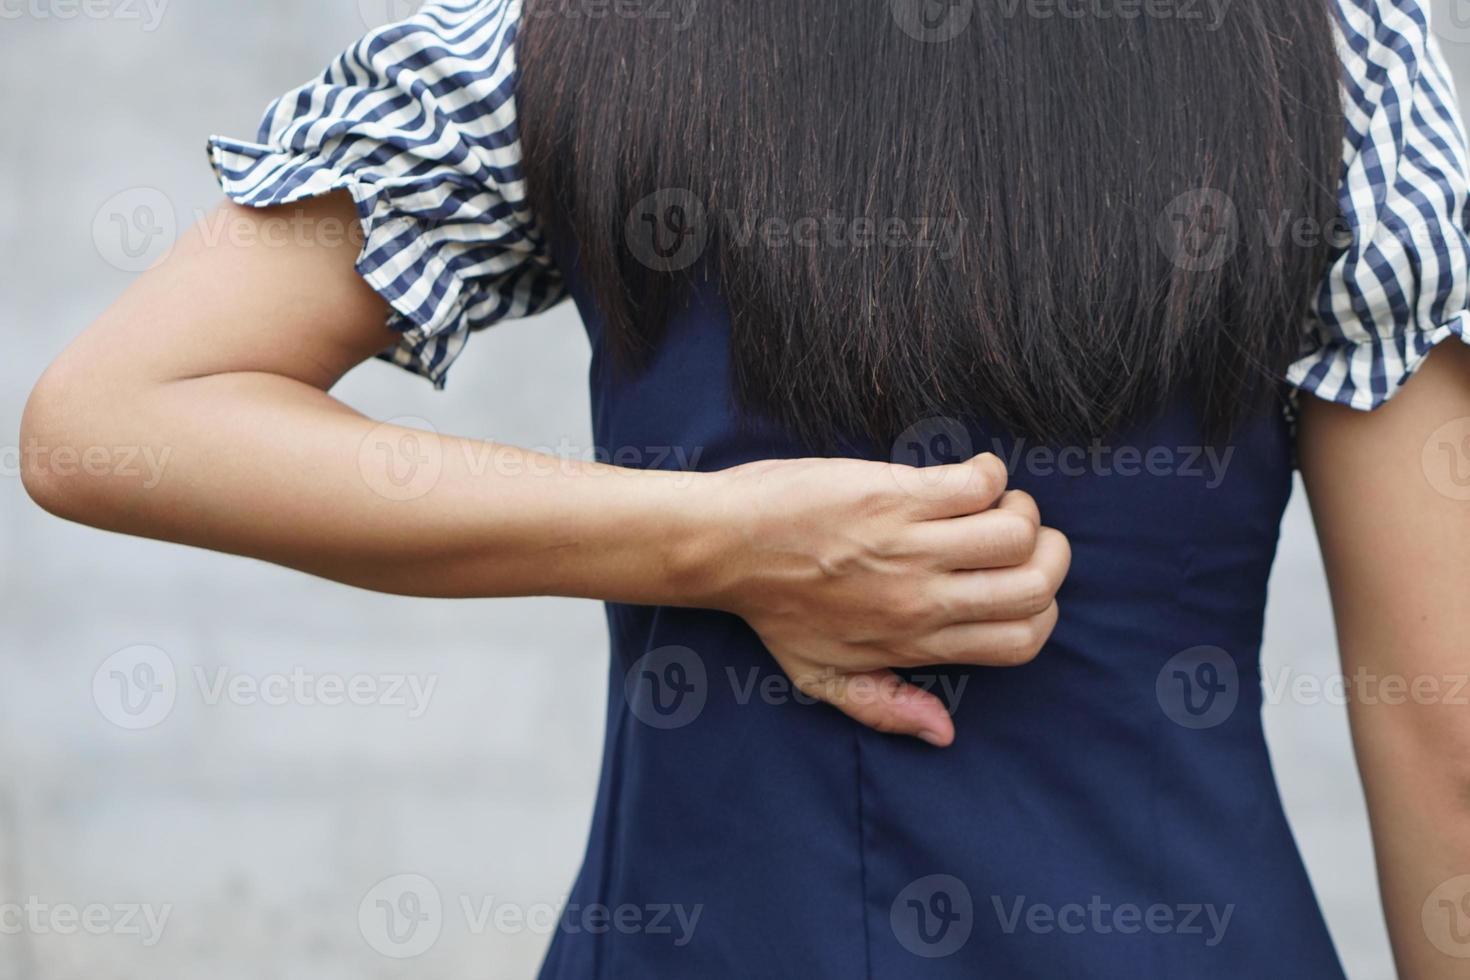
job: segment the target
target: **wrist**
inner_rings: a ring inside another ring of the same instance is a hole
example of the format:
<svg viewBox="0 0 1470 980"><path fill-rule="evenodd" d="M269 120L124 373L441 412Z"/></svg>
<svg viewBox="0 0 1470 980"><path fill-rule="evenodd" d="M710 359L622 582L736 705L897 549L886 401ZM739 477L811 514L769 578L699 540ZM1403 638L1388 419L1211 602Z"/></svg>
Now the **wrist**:
<svg viewBox="0 0 1470 980"><path fill-rule="evenodd" d="M676 532L669 536L670 546L664 565L669 569L672 597L669 604L734 612L741 583L745 577L742 558L745 551L744 511L735 488L734 469L709 473L683 474L694 478L685 489Z"/></svg>

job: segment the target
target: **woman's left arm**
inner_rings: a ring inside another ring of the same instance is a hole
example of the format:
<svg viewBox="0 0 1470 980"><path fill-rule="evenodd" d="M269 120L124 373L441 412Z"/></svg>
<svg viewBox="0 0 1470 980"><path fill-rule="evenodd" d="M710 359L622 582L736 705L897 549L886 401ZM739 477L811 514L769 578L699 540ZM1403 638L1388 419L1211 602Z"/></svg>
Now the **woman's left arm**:
<svg viewBox="0 0 1470 980"><path fill-rule="evenodd" d="M1407 386L1381 408L1369 414L1304 396L1299 445L1300 460L1328 574L1348 694L1351 730L1369 807L1383 899L1399 974L1405 980L1465 978L1470 947L1470 683L1470 451L1470 348L1451 342L1436 350Z"/></svg>

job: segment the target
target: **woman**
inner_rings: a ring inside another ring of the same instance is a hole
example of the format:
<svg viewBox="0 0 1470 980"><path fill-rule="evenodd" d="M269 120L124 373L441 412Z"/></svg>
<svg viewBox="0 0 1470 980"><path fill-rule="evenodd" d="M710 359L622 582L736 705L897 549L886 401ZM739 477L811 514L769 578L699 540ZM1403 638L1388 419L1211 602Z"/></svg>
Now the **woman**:
<svg viewBox="0 0 1470 980"><path fill-rule="evenodd" d="M1467 308L1466 145L1420 0L1241 0L1229 5L747 1L703 4L441 0L356 44L320 77L274 103L255 142L212 140L230 235L197 228L58 359L31 396L22 437L46 445L169 445L167 478L149 493L119 476L27 472L27 489L49 511L102 527L249 555L383 592L438 596L565 595L607 600L612 649L605 760L587 857L544 977L1342 977L1279 803L1261 731L1258 659L1265 589L1296 450L1323 541L1348 677L1448 679L1464 672L1470 608L1459 599L1470 529L1456 465L1470 412L1470 358L1460 344ZM1462 976L1470 856L1470 718L1449 699L1356 697L1352 723L1370 805L1390 932L1403 977ZM376 352L439 383L472 331L570 297L587 323L599 463L569 463L366 420L326 394L344 372ZM289 242L263 232L285 217L312 231ZM363 241L327 234L360 222Z"/></svg>

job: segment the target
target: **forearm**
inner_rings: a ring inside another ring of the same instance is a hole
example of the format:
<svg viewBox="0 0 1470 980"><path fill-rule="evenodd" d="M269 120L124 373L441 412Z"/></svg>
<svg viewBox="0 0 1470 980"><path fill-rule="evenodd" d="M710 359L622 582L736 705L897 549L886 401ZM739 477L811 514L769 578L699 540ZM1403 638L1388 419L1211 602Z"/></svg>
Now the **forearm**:
<svg viewBox="0 0 1470 980"><path fill-rule="evenodd" d="M1436 729L1447 735L1464 722L1437 723L1407 718L1409 712L1466 712L1463 681L1451 675L1442 678L1420 673L1417 678L1423 690L1439 689L1441 699L1457 691L1456 704L1421 705L1409 702L1351 706L1353 737L1366 788L1382 898L1400 976L1406 980L1450 980L1463 977L1469 944L1465 932L1470 896L1470 777L1465 768L1470 745L1463 739L1435 738Z"/></svg>
<svg viewBox="0 0 1470 980"><path fill-rule="evenodd" d="M1347 684L1351 730L1370 814L1382 898L1400 974L1406 980L1437 980L1463 976L1465 960L1449 956L1447 951L1470 952L1448 927L1465 928L1464 904L1470 894L1470 804L1470 688L1465 681L1470 668L1464 639L1470 632L1462 601L1452 595L1449 580L1432 583L1433 570L1404 567L1404 585L1374 601L1338 602L1336 619ZM1356 573L1337 562L1333 591L1351 581Z"/></svg>
<svg viewBox="0 0 1470 980"><path fill-rule="evenodd" d="M707 474L639 471L537 454L502 445L377 424L309 384L271 374L244 372L145 384L85 411L49 412L34 404L22 436L26 484L41 503L62 516L115 531L250 556L373 590L424 596L568 595L639 603L699 604L705 551L717 537L715 477ZM105 447L109 459L133 456L133 466L83 467L79 462L89 447ZM50 385L50 395L76 406L87 399L68 397L64 383ZM31 415L53 419L45 426L30 423Z"/></svg>

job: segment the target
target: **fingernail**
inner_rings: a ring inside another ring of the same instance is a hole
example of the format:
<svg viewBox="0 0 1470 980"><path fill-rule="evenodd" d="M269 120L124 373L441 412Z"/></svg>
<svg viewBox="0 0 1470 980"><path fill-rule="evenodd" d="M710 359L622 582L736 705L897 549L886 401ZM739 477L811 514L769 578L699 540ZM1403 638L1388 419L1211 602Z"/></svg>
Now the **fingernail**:
<svg viewBox="0 0 1470 980"><path fill-rule="evenodd" d="M933 746L941 748L946 747L946 742L940 734L929 730L923 730L918 733L918 737L922 740Z"/></svg>

